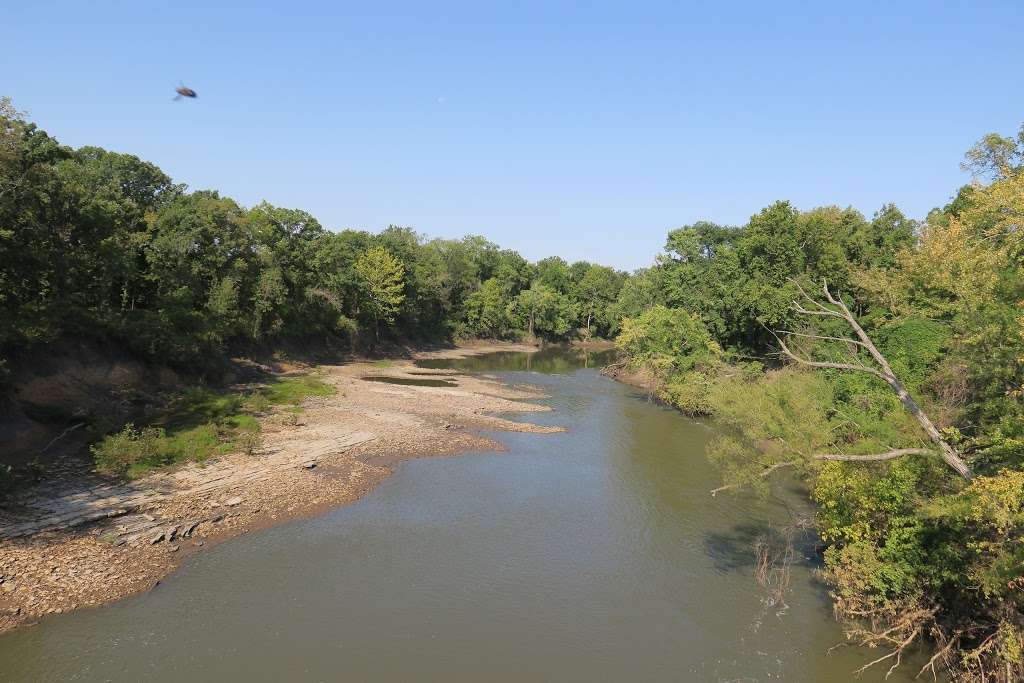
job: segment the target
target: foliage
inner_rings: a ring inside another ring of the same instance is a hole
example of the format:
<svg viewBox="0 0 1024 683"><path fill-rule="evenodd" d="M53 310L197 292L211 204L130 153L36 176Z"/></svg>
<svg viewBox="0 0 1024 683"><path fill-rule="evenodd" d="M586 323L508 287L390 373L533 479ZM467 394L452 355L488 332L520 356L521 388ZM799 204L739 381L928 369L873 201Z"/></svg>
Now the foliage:
<svg viewBox="0 0 1024 683"><path fill-rule="evenodd" d="M67 148L39 129L5 97L0 102L0 371L5 376L18 370L11 359L67 336L120 345L142 359L201 374L214 369L230 354L255 345L274 345L286 339L343 338L355 346L400 339L448 339L451 335L513 337L534 322L534 334L544 339L569 339L582 327L586 334L609 335L619 320L611 311L626 275L605 267L550 258L537 265L476 235L457 240L428 240L406 227L389 226L377 234L356 230L328 231L309 213L263 202L249 209L213 191L190 192L153 165L138 158L93 147ZM548 288L546 296L518 298L536 282Z"/></svg>
<svg viewBox="0 0 1024 683"><path fill-rule="evenodd" d="M661 305L655 305L634 318L628 318L622 321L621 330L616 340L617 347L626 354L634 364L648 366L664 376L673 371L686 371L712 366L721 356L720 347L712 338L707 328L699 318L682 309L671 309Z"/></svg>
<svg viewBox="0 0 1024 683"><path fill-rule="evenodd" d="M906 218L892 205L883 206L870 221L853 210L828 207L799 211L784 201L770 205L737 229L701 222L672 231L654 267L637 273L622 287L613 310L624 318L617 342L630 363L654 370L660 378L659 396L687 412L714 414L721 433L708 452L722 469L727 489L764 488L779 469L795 472L806 483L818 510L817 527L826 544L824 576L832 588L837 614L851 619L847 632L861 643L899 650L925 635L936 648L936 660L960 680L1016 681L1024 678L1024 312L1024 127L1015 139L991 133L968 153L965 167L990 181L965 185L950 204L932 212L922 226ZM795 282L820 288L823 279L839 292L904 386L979 475L967 484L937 458L915 453L884 461L848 462L820 458L821 454L864 455L917 447L930 442L890 387L870 373L779 366L779 345L767 329L782 330L803 358L859 365L866 355L863 347L826 338L850 336L849 326L833 317L794 315ZM686 324L695 320L726 353L717 365L692 362L704 336ZM754 358L766 368L735 363L738 358Z"/></svg>
<svg viewBox="0 0 1024 683"><path fill-rule="evenodd" d="M255 416L277 405L299 406L306 397L331 395L337 390L314 375L275 379L249 396L238 392L216 391L202 386L190 388L172 402L162 420L142 428L129 423L119 432L106 436L91 448L98 471L138 477L154 468L189 461L204 461L215 455L242 450L252 454L259 446L260 425Z"/></svg>
<svg viewBox="0 0 1024 683"><path fill-rule="evenodd" d="M372 316L376 332L379 337L379 325L381 321L392 322L405 299L404 284L405 266L383 247L377 246L369 249L356 260L354 268L361 285L362 308Z"/></svg>

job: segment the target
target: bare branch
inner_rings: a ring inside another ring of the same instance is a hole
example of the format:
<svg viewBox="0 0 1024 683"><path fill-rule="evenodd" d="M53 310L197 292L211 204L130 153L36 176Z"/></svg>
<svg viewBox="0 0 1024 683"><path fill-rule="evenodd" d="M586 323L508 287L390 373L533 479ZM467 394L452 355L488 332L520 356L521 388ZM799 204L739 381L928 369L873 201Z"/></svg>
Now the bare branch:
<svg viewBox="0 0 1024 683"><path fill-rule="evenodd" d="M818 361L814 361L799 356L792 352L782 339L772 331L772 333L778 342L783 353L796 362L813 367L837 369L865 372L876 376L890 384L891 379L881 372L873 368L864 365Z"/></svg>
<svg viewBox="0 0 1024 683"><path fill-rule="evenodd" d="M845 319L841 313L829 310L820 310L816 311L808 310L804 308L794 301L793 305L796 312L807 315L826 316L830 316Z"/></svg>
<svg viewBox="0 0 1024 683"><path fill-rule="evenodd" d="M773 472L781 468L797 465L799 461L794 460L777 463L767 468L756 475L761 478L767 477L769 475ZM713 497L722 491L734 489L742 487L745 484L737 483L735 484L729 484L711 490L710 493Z"/></svg>
<svg viewBox="0 0 1024 683"><path fill-rule="evenodd" d="M930 669L933 676L933 680L937 680L937 672L935 668L935 663L941 659L945 662L950 651L959 644L962 632L958 630L951 639L930 658L914 677L917 678L924 674L926 670Z"/></svg>
<svg viewBox="0 0 1024 683"><path fill-rule="evenodd" d="M932 452L930 449L920 448L907 448L905 449L897 449L883 453L866 455L826 454L819 454L811 457L815 460L838 461L883 461L895 459L906 455L917 454L928 454Z"/></svg>
<svg viewBox="0 0 1024 683"><path fill-rule="evenodd" d="M60 434L54 438L40 450L40 453L44 453L58 441L72 432L86 425L83 421L82 423L77 423L67 428Z"/></svg>
<svg viewBox="0 0 1024 683"><path fill-rule="evenodd" d="M868 346L862 342L850 338L808 334L785 330L779 330L778 333L781 334L790 335L805 338L842 342L854 344L866 348Z"/></svg>
<svg viewBox="0 0 1024 683"><path fill-rule="evenodd" d="M920 634L920 629L914 629L903 641L899 642L891 652L868 663L856 670L855 674L857 677L869 668L890 658L895 657L895 661L885 675L886 679L900 666L903 652Z"/></svg>
<svg viewBox="0 0 1024 683"><path fill-rule="evenodd" d="M836 312L831 310L816 299L808 294L802 287L798 280L789 277L789 281L794 284L803 297L818 309L826 314L833 315L838 315Z"/></svg>

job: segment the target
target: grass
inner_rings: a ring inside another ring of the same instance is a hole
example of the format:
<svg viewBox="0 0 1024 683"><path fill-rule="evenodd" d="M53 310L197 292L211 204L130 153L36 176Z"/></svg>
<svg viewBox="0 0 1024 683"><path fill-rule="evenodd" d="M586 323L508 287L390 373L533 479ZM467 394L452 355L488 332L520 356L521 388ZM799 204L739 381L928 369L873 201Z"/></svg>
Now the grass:
<svg viewBox="0 0 1024 683"><path fill-rule="evenodd" d="M336 390L317 376L312 374L273 380L265 386L247 395L241 392L219 391L204 387L192 387L172 401L164 416L151 425L140 428L128 423L120 432L106 436L91 448L98 471L124 475L130 478L136 478L156 468L189 461L202 462L213 456L236 451L255 452L260 446L260 424L257 416L267 412L274 406L287 406L289 415L297 415L301 410L301 403L306 397L332 395Z"/></svg>
<svg viewBox="0 0 1024 683"><path fill-rule="evenodd" d="M324 396L333 395L336 390L333 386L327 384L315 375L304 375L302 376L280 380L260 390L261 395L272 405L289 405L298 406L306 398L312 396Z"/></svg>
<svg viewBox="0 0 1024 683"><path fill-rule="evenodd" d="M394 365L393 361L389 360L378 360L373 363L373 366L379 368L389 368Z"/></svg>

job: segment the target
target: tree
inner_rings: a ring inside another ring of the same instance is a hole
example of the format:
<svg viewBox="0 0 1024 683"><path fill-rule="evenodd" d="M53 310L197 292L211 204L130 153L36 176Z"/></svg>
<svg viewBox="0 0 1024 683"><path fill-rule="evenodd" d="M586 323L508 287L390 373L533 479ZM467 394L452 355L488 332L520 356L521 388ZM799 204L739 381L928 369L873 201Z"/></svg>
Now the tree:
<svg viewBox="0 0 1024 683"><path fill-rule="evenodd" d="M490 278L482 283L479 289L471 294L466 301L466 322L469 332L494 338L499 338L505 335L508 323L508 311L509 301L502 289L501 285L496 278Z"/></svg>
<svg viewBox="0 0 1024 683"><path fill-rule="evenodd" d="M385 248L378 246L369 249L356 260L354 268L359 277L362 288L362 302L364 311L372 316L374 324L375 339L380 340L380 321L391 322L405 299L405 269L401 262Z"/></svg>
<svg viewBox="0 0 1024 683"><path fill-rule="evenodd" d="M670 372L688 371L699 365L712 365L721 355L721 350L701 320L696 316L682 309L671 309L661 305L655 305L636 317L623 320L621 332L616 339L616 344L630 359L633 363L647 366L666 376Z"/></svg>
<svg viewBox="0 0 1024 683"><path fill-rule="evenodd" d="M578 283L573 288L575 294L581 305L581 315L585 316L585 327L587 336L591 336L591 326L595 320L600 323L601 332L607 332L612 326L612 322L609 318L608 309L616 299L622 286L622 277L611 267L589 264Z"/></svg>
<svg viewBox="0 0 1024 683"><path fill-rule="evenodd" d="M536 267L536 280L553 291L564 294L568 292L571 279L569 267L565 260L557 256L553 256L538 261Z"/></svg>
<svg viewBox="0 0 1024 683"><path fill-rule="evenodd" d="M969 171L976 175L989 175L998 179L1010 176L1024 164L1024 125L1022 125L1016 139L1005 137L997 133L989 133L973 146L965 155L965 161L960 165L964 170Z"/></svg>
<svg viewBox="0 0 1024 683"><path fill-rule="evenodd" d="M527 335L531 337L538 336L550 339L564 337L572 328L572 322L576 319L571 300L537 281L530 289L524 290L514 299L510 307L510 312L517 316L527 326Z"/></svg>
<svg viewBox="0 0 1024 683"><path fill-rule="evenodd" d="M826 368L867 373L880 379L888 385L938 449L944 462L966 480L973 478L971 470L956 451L942 436L932 421L924 412L892 369L890 364L858 322L840 296L833 296L827 284L823 282L822 291L827 304L812 298L800 287L800 293L811 308L806 308L799 302L793 302L794 310L804 316L823 317L840 319L852 329L856 338L840 337L783 330L774 333L784 355L800 364L817 368ZM786 339L800 338L843 345L852 352L853 359L845 362L814 360L792 350ZM889 460L906 455L927 452L923 448L895 449L885 453L870 455L814 455L817 460L868 461ZM875 367L860 360L858 351L866 351Z"/></svg>

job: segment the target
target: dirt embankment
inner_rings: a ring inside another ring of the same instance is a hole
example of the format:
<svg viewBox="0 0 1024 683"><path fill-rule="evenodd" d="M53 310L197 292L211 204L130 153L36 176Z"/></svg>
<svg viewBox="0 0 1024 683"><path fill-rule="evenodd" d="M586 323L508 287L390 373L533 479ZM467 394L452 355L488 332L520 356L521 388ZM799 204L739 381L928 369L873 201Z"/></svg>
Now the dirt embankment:
<svg viewBox="0 0 1024 683"><path fill-rule="evenodd" d="M508 386L485 377L418 368L410 359L381 362L362 361L318 367L325 380L338 388L336 395L309 399L297 420L284 410L263 420L264 448L255 455L231 454L202 465L190 464L128 482L68 479L37 487L0 511L0 632L38 620L41 616L104 603L153 586L192 552L243 533L352 502L370 490L404 459L501 448L497 443L478 434L483 430L506 430L545 433L561 429L505 419L502 414L544 411L550 408L527 401L544 397L529 387ZM481 344L424 353L417 357L450 358L493 351L536 350L526 345Z"/></svg>
<svg viewBox="0 0 1024 683"><path fill-rule="evenodd" d="M660 382L652 372L644 369L631 369L624 364L614 364L606 367L602 373L614 380L633 387L641 389L652 395L657 394L660 386Z"/></svg>

